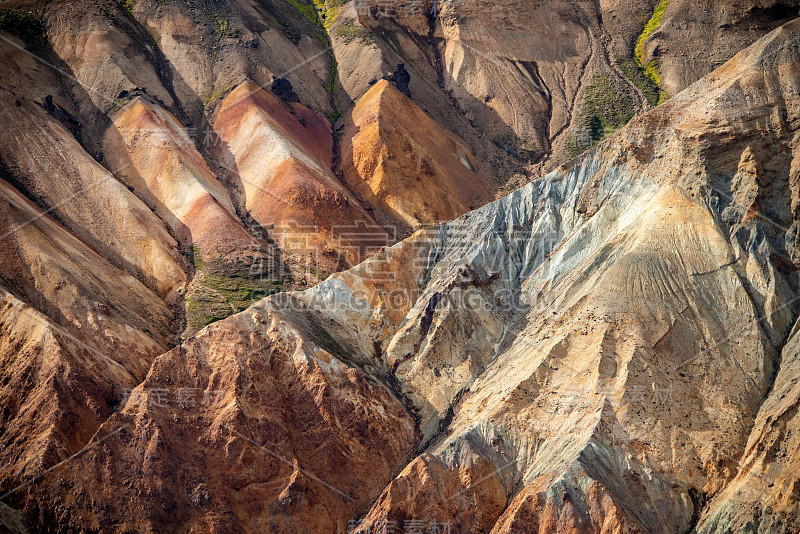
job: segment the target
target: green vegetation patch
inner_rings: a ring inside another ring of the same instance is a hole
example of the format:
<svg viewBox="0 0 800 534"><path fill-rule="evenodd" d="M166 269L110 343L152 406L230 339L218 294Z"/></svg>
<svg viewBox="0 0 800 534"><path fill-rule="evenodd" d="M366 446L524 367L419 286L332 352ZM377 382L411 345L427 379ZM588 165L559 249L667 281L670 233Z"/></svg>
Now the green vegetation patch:
<svg viewBox="0 0 800 534"><path fill-rule="evenodd" d="M233 81L228 84L224 87L220 89L216 90L212 90L203 100L204 106L208 106L215 101L220 98L225 96L236 86L237 82Z"/></svg>
<svg viewBox="0 0 800 534"><path fill-rule="evenodd" d="M306 3L305 0L286 0L296 8L309 20L315 25L319 25L316 7L313 3Z"/></svg>
<svg viewBox="0 0 800 534"><path fill-rule="evenodd" d="M334 32L335 36L342 38L345 44L349 44L354 41L358 40L366 44L370 44L374 43L374 39L371 33L363 27L357 25L351 20L346 20L338 26Z"/></svg>
<svg viewBox="0 0 800 534"><path fill-rule="evenodd" d="M338 12L342 2L335 0L312 0L316 9L319 19L320 19L325 30L330 30L338 15Z"/></svg>
<svg viewBox="0 0 800 534"><path fill-rule="evenodd" d="M209 324L244 310L259 300L269 295L282 291L289 282L288 278L274 278L266 276L255 276L250 273L250 264L246 262L230 263L219 260L203 261L197 248L193 248L186 259L197 268L197 273L192 290L186 299L186 316L187 324L194 329L199 329Z"/></svg>
<svg viewBox="0 0 800 534"><path fill-rule="evenodd" d="M133 13L133 9L135 4L135 0L123 0L120 2L122 8L126 15L132 18L134 17Z"/></svg>
<svg viewBox="0 0 800 534"><path fill-rule="evenodd" d="M670 0L660 0L651 17L645 25L642 33L637 40L634 51L634 56L637 64L642 70L649 80L656 86L660 88L662 82L658 67L658 62L654 59L645 64L645 43L660 26L665 12L670 3ZM660 91L657 103L663 102L670 97L664 91Z"/></svg>
<svg viewBox="0 0 800 534"><path fill-rule="evenodd" d="M328 50L330 65L330 76L324 86L329 95L332 112L326 114L326 118L333 124L341 115L336 95L337 63L331 45L328 32L337 18L339 8L344 2L340 0L311 0L311 3L306 3L306 0L286 0L297 9L320 30L317 37Z"/></svg>
<svg viewBox="0 0 800 534"><path fill-rule="evenodd" d="M134 14L134 8L136 4L137 0L119 0L119 4L125 16L129 19L136 24L137 21ZM112 19L116 14L108 11L105 4L101 2L98 6L100 12Z"/></svg>
<svg viewBox="0 0 800 534"><path fill-rule="evenodd" d="M653 106L658 105L662 92L644 72L634 60L627 59L618 59L617 63L623 73L639 90L648 102Z"/></svg>
<svg viewBox="0 0 800 534"><path fill-rule="evenodd" d="M320 40L327 45L327 33L332 27L338 16L339 9L344 2L340 0L286 0L292 5L306 18L321 30Z"/></svg>
<svg viewBox="0 0 800 534"><path fill-rule="evenodd" d="M41 12L26 12L9 9L0 8L0 30L2 30L22 38L26 42L30 41L42 44L44 37L44 26L41 19Z"/></svg>
<svg viewBox="0 0 800 534"><path fill-rule="evenodd" d="M590 148L620 128L626 125L635 115L637 111L636 101L629 87L618 79L613 78L607 74L599 74L594 76L592 84L586 87L583 109L576 119L577 129L570 137L568 141L568 149L570 156L575 156Z"/></svg>
<svg viewBox="0 0 800 534"><path fill-rule="evenodd" d="M239 36L239 31L233 27L230 21L226 18L221 17L209 9L208 14L209 19L213 21L215 25L215 35L217 43L225 37L235 38Z"/></svg>
<svg viewBox="0 0 800 534"><path fill-rule="evenodd" d="M330 73L328 81L325 85L325 88L329 95L331 110L330 112L325 113L325 116L331 124L335 123L341 115L340 107L336 93L336 86L338 69L336 60L332 50L329 53L330 69Z"/></svg>

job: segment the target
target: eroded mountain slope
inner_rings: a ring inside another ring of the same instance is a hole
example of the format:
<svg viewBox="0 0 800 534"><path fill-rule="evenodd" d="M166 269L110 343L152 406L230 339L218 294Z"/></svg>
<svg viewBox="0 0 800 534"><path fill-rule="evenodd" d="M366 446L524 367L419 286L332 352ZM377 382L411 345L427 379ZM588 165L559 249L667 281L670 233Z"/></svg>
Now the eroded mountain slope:
<svg viewBox="0 0 800 534"><path fill-rule="evenodd" d="M193 4L181 2L18 2L4 3L0 11L0 116L6 126L0 134L0 207L2 211L0 289L4 296L0 381L0 438L3 454L0 488L4 508L25 493L5 494L78 453L147 373L154 358L207 324L239 312L265 296L283 289L313 285L333 271L351 267L398 237L390 219L377 223L369 213L373 208L356 197L336 175L337 146L326 115L333 115L331 62L325 50L325 33L295 6L287 3ZM271 142L285 149L284 158L270 157ZM385 467L388 478L400 464L393 455ZM300 201L302 210L283 210L287 203Z"/></svg>
<svg viewBox="0 0 800 534"><path fill-rule="evenodd" d="M116 519L114 530L174 527L175 516L187 528L225 532L279 530L365 532L379 526L449 525L458 532L646 532L731 531L792 532L798 517L796 454L789 431L796 426L795 366L797 177L800 88L800 19L775 31L673 99L643 116L573 164L451 223L427 229L306 291L268 297L244 312L206 328L157 360L122 410L104 423L85 453L14 497L14 504L48 521L48 528L97 528Z"/></svg>
<svg viewBox="0 0 800 534"><path fill-rule="evenodd" d="M553 169L660 101L660 92L675 95L769 31L797 16L797 3L783 0L694 2L690 0L604 1L493 2L490 7L472 0L418 1L389 4L376 0L344 3L331 30L345 97L355 100L368 89L369 79L391 71L397 63L404 62L411 75L410 89L420 105L453 131L469 140L482 159L493 161L497 156L491 145L513 153L519 161L534 164L532 173ZM366 71L358 66L367 58L373 66L377 57L383 64L382 70ZM452 115L452 105L470 122Z"/></svg>
<svg viewBox="0 0 800 534"><path fill-rule="evenodd" d="M491 199L492 186L474 172L477 163L469 148L461 141L429 117L387 80L381 80L365 93L352 111L351 123L343 131L344 138L342 149L345 159L341 165L345 183L365 201L378 208L398 226L415 229L441 221L451 220Z"/></svg>
<svg viewBox="0 0 800 534"><path fill-rule="evenodd" d="M132 387L143 379L154 358L168 348L171 341L169 327L174 317L169 307L139 281L116 268L65 230L5 182L0 180L0 248L4 263L0 279L0 291L2 295L0 358L3 376L0 394L4 459L0 477L5 491L76 452L89 440L99 424L111 414L113 400L124 387Z"/></svg>

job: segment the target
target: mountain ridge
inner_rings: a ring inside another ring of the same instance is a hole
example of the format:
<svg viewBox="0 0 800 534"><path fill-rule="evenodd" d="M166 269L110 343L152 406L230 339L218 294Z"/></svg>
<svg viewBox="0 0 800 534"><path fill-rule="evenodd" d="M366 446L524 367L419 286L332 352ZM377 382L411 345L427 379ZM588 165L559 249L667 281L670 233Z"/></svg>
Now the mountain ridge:
<svg viewBox="0 0 800 534"><path fill-rule="evenodd" d="M471 103L505 75L470 63L511 61L526 80L545 79L541 65L524 58L475 58L469 40L482 40L502 51L509 38L496 28L523 30L541 5L512 18L504 2L491 15L503 24L476 29L475 6L450 1L433 15L375 16L380 5L346 3L323 27L337 57L332 92L318 18L291 4L218 4L202 11L177 1L157 5L144 0L123 6L55 3L44 12L48 45L63 73L57 78L19 48L34 45L0 33L8 76L0 85L1 115L16 126L0 132L2 263L0 430L5 453L0 478L3 523L17 525L20 512L33 531L153 531L220 532L259 531L364 532L388 526L470 532L714 532L749 528L755 532L791 532L798 519L796 320L800 21L787 23L567 164L475 211L502 189L491 174L526 167L525 147L496 144L507 133L539 121L553 126L545 91L485 110ZM557 4L552 13L565 13L563 32L622 50L640 31L631 25L609 46L571 6ZM648 59L665 46L684 2L673 0L646 45ZM410 71L410 100L388 81L369 78L403 58ZM273 68L289 56L299 60L302 77ZM277 74L291 78L291 90L267 91ZM534 102L518 122L506 120L520 102ZM746 26L753 11L740 2L731 6ZM777 10L772 22L788 14L780 2L758 2ZM612 75L592 66L580 78ZM421 126L427 143L413 145Z"/></svg>

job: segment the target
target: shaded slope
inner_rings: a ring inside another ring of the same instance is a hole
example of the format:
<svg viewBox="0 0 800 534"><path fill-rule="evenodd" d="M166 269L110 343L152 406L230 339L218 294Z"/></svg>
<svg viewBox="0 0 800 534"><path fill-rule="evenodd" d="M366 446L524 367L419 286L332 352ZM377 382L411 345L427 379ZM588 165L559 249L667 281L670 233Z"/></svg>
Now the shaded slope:
<svg viewBox="0 0 800 534"><path fill-rule="evenodd" d="M67 232L4 182L0 182L0 221L4 266L0 279L2 298L2 333L0 347L3 375L0 397L3 413L2 438L6 454L1 477L3 492L76 452L88 441L102 421L109 415L121 388L132 387L144 377L154 357L164 351L171 339L168 327L173 317L170 309L137 280L117 269Z"/></svg>
<svg viewBox="0 0 800 534"><path fill-rule="evenodd" d="M62 94L59 83L52 73L21 49L22 41L13 43L1 41L3 64L8 73L5 77L1 95L0 117L4 123L16 125L0 132L0 154L10 176L4 176L55 217L75 235L120 268L141 279L163 299L174 300L174 293L187 281L180 259L174 249L176 242L156 216L110 172L91 157L58 119L47 113L48 106L69 116L70 102Z"/></svg>

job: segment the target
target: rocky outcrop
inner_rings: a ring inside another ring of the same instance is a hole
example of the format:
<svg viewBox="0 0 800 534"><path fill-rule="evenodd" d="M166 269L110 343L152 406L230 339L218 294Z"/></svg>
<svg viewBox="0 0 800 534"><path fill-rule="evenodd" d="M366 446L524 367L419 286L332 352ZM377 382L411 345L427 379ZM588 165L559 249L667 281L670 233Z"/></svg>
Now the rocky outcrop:
<svg viewBox="0 0 800 534"><path fill-rule="evenodd" d="M461 460L458 451L483 449L496 474L510 477L509 504L491 531L688 531L702 517L699 527L713 533L758 524L763 498L747 488L755 487L793 413L782 373L792 373L792 344L782 347L793 321L793 266L769 258L794 257L792 187L796 151L797 22L771 35L671 101L635 122L571 169L561 171L452 223L435 234L435 266L407 325L431 325L420 329L399 330L385 350L388 367L419 407L424 436L431 436L427 452L445 461L456 474L475 460ZM797 507L790 494L794 473L776 468L784 478L767 482L776 505L764 504L763 532L791 530ZM367 514L367 521L412 519L401 515L418 504L414 495L402 494L390 485ZM460 492L457 485L432 476L414 489L422 496L426 485L445 495ZM487 333L463 335L503 310L516 311ZM773 365L781 364L776 385L783 408L771 408ZM470 533L474 529L462 515L469 509L451 513L449 521ZM768 425L783 412L787 422L775 425L767 438L757 422ZM479 370L457 375L458 369L481 363ZM470 347L454 344L451 335L470 340ZM786 458L792 458L791 443L780 443ZM475 362L482 349L491 354L490 360Z"/></svg>
<svg viewBox="0 0 800 534"><path fill-rule="evenodd" d="M792 323L794 268L768 260L778 254L793 257L790 175L794 174L797 55L797 23L778 31L666 105L645 116L569 170L560 172L443 228L435 242L442 243L433 272L438 284L427 285L418 309L434 310L430 329L411 333L413 352L399 381L425 400L447 396L452 374L442 371L442 357L455 352L447 336L498 312L491 299L502 295L516 298L517 315L483 345L497 353L484 369L465 380L433 418L447 425L431 425L432 442L428 451L449 462L455 472L464 467L452 453L475 440L487 449L498 473L510 473L513 498L492 532L549 531L688 531L702 514L705 500L718 494L748 464L740 462L757 413L768 393L778 355ZM760 498L732 487L720 494L721 509L700 523L713 532L740 529L759 513L741 514L749 506L726 504L725 494L744 496L758 510ZM765 531L790 531L795 510L784 479L781 502L787 507L762 523ZM413 508L413 497L386 507L384 501L399 494L389 487L366 517L382 512L387 520L403 520L391 511ZM755 203L725 194L733 189L725 180L739 181L754 166ZM467 366L480 350L459 348L455 362ZM759 153L767 165L752 164L749 143L761 142ZM451 307L467 286L473 307ZM442 376L414 380L430 363ZM459 491L432 478L428 483L441 492ZM388 358L399 344L397 336L386 349ZM453 513L450 523L467 526L461 516ZM789 219L758 217L767 211ZM436 324L447 324L445 332L433 330ZM784 88L773 94L766 86Z"/></svg>
<svg viewBox="0 0 800 534"><path fill-rule="evenodd" d="M116 170L116 175L160 217L186 247L195 246L204 257L221 256L257 246L238 219L228 192L211 171L181 124L169 113L141 97L136 97L116 114L104 140L104 147L109 165Z"/></svg>
<svg viewBox="0 0 800 534"><path fill-rule="evenodd" d="M701 533L730 531L769 532L792 532L796 530L800 516L798 505L800 498L800 486L798 480L798 454L797 435L800 419L797 414L798 386L797 336L794 328L782 352L779 370L770 394L761 406L739 463L738 475L711 502L700 518L696 531Z"/></svg>
<svg viewBox="0 0 800 534"><path fill-rule="evenodd" d="M237 3L200 6L145 1L123 4L112 2L53 2L36 11L32 5L11 3L3 14L2 62L9 74L4 78L2 118L21 127L5 131L0 139L3 176L79 238L119 268L140 280L178 313L173 328L189 334L206 324L242 310L265 295L287 288L313 285L332 272L350 267L407 234L405 222L380 217L381 207L358 197L340 179L337 167L341 155L325 115L336 116L335 67L323 44L328 37L309 15L290 4L266 8ZM471 208L492 197L497 185L483 181L480 191L470 190ZM427 217L437 221L462 213L466 206ZM271 153L263 144L269 138L276 148Z"/></svg>
<svg viewBox="0 0 800 534"><path fill-rule="evenodd" d="M414 420L386 386L326 350L324 333L313 323L286 323L279 308L299 303L286 294L280 304L268 302L207 328L183 345L157 359L144 381L129 394L126 405L98 430L98 436L111 436L102 447L92 447L79 459L63 467L57 479L47 479L48 490L65 496L60 502L29 502L53 529L60 525L97 530L119 520L114 528L140 530L173 528L177 520L185 531L247 532L268 531L346 532L349 520L364 508L408 458L415 442ZM88 472L92 484L105 484L114 501L96 500L89 493L65 491L78 479L87 480ZM92 465L106 466L97 471Z"/></svg>

